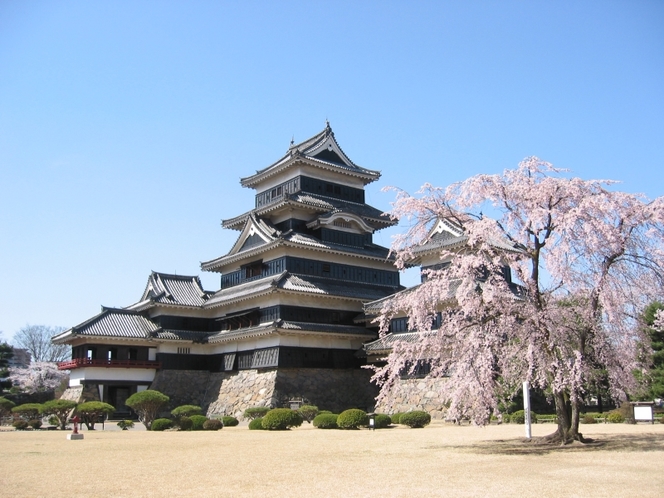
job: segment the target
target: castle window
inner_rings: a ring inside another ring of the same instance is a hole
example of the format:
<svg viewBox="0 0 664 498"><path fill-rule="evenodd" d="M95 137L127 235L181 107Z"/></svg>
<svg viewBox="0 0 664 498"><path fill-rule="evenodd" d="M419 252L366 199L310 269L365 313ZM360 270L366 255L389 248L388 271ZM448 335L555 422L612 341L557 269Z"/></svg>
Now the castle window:
<svg viewBox="0 0 664 498"><path fill-rule="evenodd" d="M177 353L180 354L190 354L190 348L188 347L178 347L177 349Z"/></svg>

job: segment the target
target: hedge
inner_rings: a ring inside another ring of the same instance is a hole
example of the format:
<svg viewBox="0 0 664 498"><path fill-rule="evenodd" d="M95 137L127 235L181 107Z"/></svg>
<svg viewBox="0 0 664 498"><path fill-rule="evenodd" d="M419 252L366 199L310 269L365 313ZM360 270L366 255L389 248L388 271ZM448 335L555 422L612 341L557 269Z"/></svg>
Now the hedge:
<svg viewBox="0 0 664 498"><path fill-rule="evenodd" d="M298 412L307 423L311 423L314 418L318 415L319 411L317 406L309 405L304 405L299 408Z"/></svg>
<svg viewBox="0 0 664 498"><path fill-rule="evenodd" d="M265 429L270 430L287 430L293 427L299 427L303 422L301 415L296 411L286 408L277 408L269 411L262 419L262 424Z"/></svg>
<svg viewBox="0 0 664 498"><path fill-rule="evenodd" d="M203 424L209 419L203 415L194 415L190 417L189 417L192 423L192 425L191 430L196 431L203 430Z"/></svg>
<svg viewBox="0 0 664 498"><path fill-rule="evenodd" d="M254 420L254 419L263 417L270 411L270 407L251 407L253 408L248 408L244 411L243 416L246 419Z"/></svg>
<svg viewBox="0 0 664 498"><path fill-rule="evenodd" d="M519 410L510 415L511 423L520 424L525 424L525 414L524 410ZM531 410L531 423L537 423L537 414Z"/></svg>
<svg viewBox="0 0 664 498"><path fill-rule="evenodd" d="M209 431L216 431L221 429L225 426L224 425L221 420L217 419L210 419L205 421L203 425L203 429Z"/></svg>
<svg viewBox="0 0 664 498"><path fill-rule="evenodd" d="M622 413L618 410L614 410L610 412L609 412L606 418L606 422L607 421L610 423L623 423L625 422L625 418Z"/></svg>
<svg viewBox="0 0 664 498"><path fill-rule="evenodd" d="M392 419L389 415L381 414L376 414L374 418L374 428L377 429L385 428L389 427L392 423Z"/></svg>
<svg viewBox="0 0 664 498"><path fill-rule="evenodd" d="M193 415L202 415L203 411L201 407L196 405L182 405L177 407L171 411L171 415L176 418L179 418L185 416L190 417Z"/></svg>
<svg viewBox="0 0 664 498"><path fill-rule="evenodd" d="M179 428L179 430L184 431L191 430L193 426L193 423L190 417L188 417L182 416L184 417L180 417L177 421L177 424Z"/></svg>
<svg viewBox="0 0 664 498"><path fill-rule="evenodd" d="M403 413L400 412L390 415L392 423L395 424L400 424L400 418L402 414Z"/></svg>
<svg viewBox="0 0 664 498"><path fill-rule="evenodd" d="M313 426L320 429L338 429L337 422L338 415L330 413L324 413L316 416L313 420Z"/></svg>
<svg viewBox="0 0 664 498"><path fill-rule="evenodd" d="M163 431L172 428L174 424L172 420L165 418L158 418L153 421L151 425L151 431Z"/></svg>
<svg viewBox="0 0 664 498"><path fill-rule="evenodd" d="M367 426L369 423L369 418L366 412L362 410L358 409L348 409L339 414L337 420L337 424L340 429L357 429L362 426Z"/></svg>
<svg viewBox="0 0 664 498"><path fill-rule="evenodd" d="M429 413L422 411L413 411L402 414L400 418L400 423L407 426L411 428L422 428L430 423L431 417Z"/></svg>
<svg viewBox="0 0 664 498"><path fill-rule="evenodd" d="M254 418L249 424L249 430L265 430L262 424L262 417L257 417L259 418Z"/></svg>
<svg viewBox="0 0 664 498"><path fill-rule="evenodd" d="M223 426L229 427L233 427L238 425L239 423L238 419L232 416L223 416L221 420L223 424Z"/></svg>

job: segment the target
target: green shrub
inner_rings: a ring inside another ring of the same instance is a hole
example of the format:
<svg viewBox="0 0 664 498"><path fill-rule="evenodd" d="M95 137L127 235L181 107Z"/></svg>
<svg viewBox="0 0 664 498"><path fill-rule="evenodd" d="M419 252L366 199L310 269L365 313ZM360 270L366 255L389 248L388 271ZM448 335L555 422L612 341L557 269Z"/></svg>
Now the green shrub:
<svg viewBox="0 0 664 498"><path fill-rule="evenodd" d="M13 422L12 425L16 430L26 430L29 426L27 421L20 419Z"/></svg>
<svg viewBox="0 0 664 498"><path fill-rule="evenodd" d="M145 426L148 431L153 420L157 418L158 414L164 405L169 402L169 397L156 390L144 390L131 395L124 403L134 410L138 415L139 419Z"/></svg>
<svg viewBox="0 0 664 498"><path fill-rule="evenodd" d="M403 413L400 412L390 415L392 423L393 424L400 424L400 418L402 414Z"/></svg>
<svg viewBox="0 0 664 498"><path fill-rule="evenodd" d="M422 411L413 411L402 414L400 418L400 423L407 426L411 428L422 428L430 423L431 417L429 413Z"/></svg>
<svg viewBox="0 0 664 498"><path fill-rule="evenodd" d="M249 430L265 430L262 424L262 417L257 417L252 420L249 424Z"/></svg>
<svg viewBox="0 0 664 498"><path fill-rule="evenodd" d="M348 409L339 414L337 420L337 424L339 428L344 429L357 429L362 426L367 426L369 422L368 415L363 410L357 409Z"/></svg>
<svg viewBox="0 0 664 498"><path fill-rule="evenodd" d="M524 410L519 410L515 412L510 416L511 423L520 424L525 424L525 414ZM537 414L531 410L531 423L536 423L537 419Z"/></svg>
<svg viewBox="0 0 664 498"><path fill-rule="evenodd" d="M117 427L118 427L122 430L127 430L134 427L134 422L131 420L121 420L117 422Z"/></svg>
<svg viewBox="0 0 664 498"><path fill-rule="evenodd" d="M165 418L158 418L153 421L151 425L151 431L163 431L172 428L174 424L172 420Z"/></svg>
<svg viewBox="0 0 664 498"><path fill-rule="evenodd" d="M318 407L311 405L304 405L299 408L298 412L306 423L311 423L313 419L317 416L319 412Z"/></svg>
<svg viewBox="0 0 664 498"><path fill-rule="evenodd" d="M389 415L381 414L376 414L374 418L374 428L377 429L385 428L389 427L392 423L392 419Z"/></svg>
<svg viewBox="0 0 664 498"><path fill-rule="evenodd" d="M190 417L189 417L192 423L192 425L191 430L196 431L203 430L203 424L209 419L203 415L194 415Z"/></svg>
<svg viewBox="0 0 664 498"><path fill-rule="evenodd" d="M337 429L337 419L338 415L330 413L319 413L313 420L313 426L320 429Z"/></svg>
<svg viewBox="0 0 664 498"><path fill-rule="evenodd" d="M202 415L203 411L201 407L194 405L182 405L177 407L171 411L171 415L176 419L184 416L189 417L193 415Z"/></svg>
<svg viewBox="0 0 664 498"><path fill-rule="evenodd" d="M223 428L225 424L220 420L218 419L210 419L205 421L203 425L203 429L207 431L217 431Z"/></svg>
<svg viewBox="0 0 664 498"><path fill-rule="evenodd" d="M298 427L303 423L303 419L297 411L286 408L277 408L272 410L271 410L263 417L262 422L263 427L268 430L287 430L293 427Z"/></svg>
<svg viewBox="0 0 664 498"><path fill-rule="evenodd" d="M13 407L14 408L15 407L15 403L10 400L5 398L5 397L0 396L0 418L4 416L6 416L10 414Z"/></svg>
<svg viewBox="0 0 664 498"><path fill-rule="evenodd" d="M329 410L319 410L318 414L332 414L333 412Z"/></svg>
<svg viewBox="0 0 664 498"><path fill-rule="evenodd" d="M28 403L16 406L11 409L12 413L19 415L22 419L27 420L33 419L40 415L42 411L42 405L37 403Z"/></svg>
<svg viewBox="0 0 664 498"><path fill-rule="evenodd" d="M76 407L76 412L81 415L82 420L86 425L89 430L94 430L94 425L101 420L107 415L111 415L115 410L113 406L107 403L96 401L91 401L82 403Z"/></svg>
<svg viewBox="0 0 664 498"><path fill-rule="evenodd" d="M190 417L181 417L177 420L177 424L179 428L179 430L184 431L192 430L193 424L193 423Z"/></svg>
<svg viewBox="0 0 664 498"><path fill-rule="evenodd" d="M618 410L614 410L610 412L609 412L606 418L606 420L610 423L623 423L625 422L625 418L623 414Z"/></svg>
<svg viewBox="0 0 664 498"><path fill-rule="evenodd" d="M53 415L49 417L48 420L49 425L56 426L58 426L59 422L59 419L55 416Z"/></svg>
<svg viewBox="0 0 664 498"><path fill-rule="evenodd" d="M41 428L42 424L42 420L40 419L33 419L28 421L28 426L36 430Z"/></svg>
<svg viewBox="0 0 664 498"><path fill-rule="evenodd" d="M596 421L595 417L589 414L585 414L580 421L581 423L586 424L594 424L597 422Z"/></svg>
<svg viewBox="0 0 664 498"><path fill-rule="evenodd" d="M248 408L244 411L243 416L246 419L254 420L254 419L263 417L270 411L270 407L251 407L253 408Z"/></svg>
<svg viewBox="0 0 664 498"><path fill-rule="evenodd" d="M511 421L511 415L507 413L503 413L502 416L502 422L505 423L510 423Z"/></svg>
<svg viewBox="0 0 664 498"><path fill-rule="evenodd" d="M236 417L230 416L223 416L221 420L223 424L223 426L230 427L238 426L239 422Z"/></svg>

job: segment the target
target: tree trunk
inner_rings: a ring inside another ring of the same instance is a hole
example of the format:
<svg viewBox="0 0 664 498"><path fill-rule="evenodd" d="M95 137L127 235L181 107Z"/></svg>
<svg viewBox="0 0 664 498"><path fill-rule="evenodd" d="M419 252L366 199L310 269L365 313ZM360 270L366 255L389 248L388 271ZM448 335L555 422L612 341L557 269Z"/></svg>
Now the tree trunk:
<svg viewBox="0 0 664 498"><path fill-rule="evenodd" d="M568 394L564 391L559 391L554 393L554 399L556 411L558 428L555 432L541 439L543 442L550 443L568 444L574 441L579 441L583 442L583 436L578 432L579 422L579 409L578 402L571 403Z"/></svg>

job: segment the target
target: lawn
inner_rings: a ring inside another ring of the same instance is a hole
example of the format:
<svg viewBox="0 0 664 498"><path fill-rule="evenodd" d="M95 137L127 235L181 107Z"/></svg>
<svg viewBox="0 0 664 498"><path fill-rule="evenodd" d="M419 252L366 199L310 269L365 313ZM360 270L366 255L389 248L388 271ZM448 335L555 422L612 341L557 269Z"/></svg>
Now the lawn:
<svg viewBox="0 0 664 498"><path fill-rule="evenodd" d="M305 423L303 427L285 432L248 431L246 425L213 432L159 432L106 430L84 431L85 440L69 441L63 431L0 432L0 496L43 497L164 497L169 496L216 497L307 497L504 496L640 496L664 496L664 424L647 425L603 424L582 426L584 435L595 439L594 444L548 447L522 443L523 426L459 427L437 422L423 429L396 428L373 431L327 431L315 429ZM533 436L548 434L555 428L550 424L533 426Z"/></svg>

